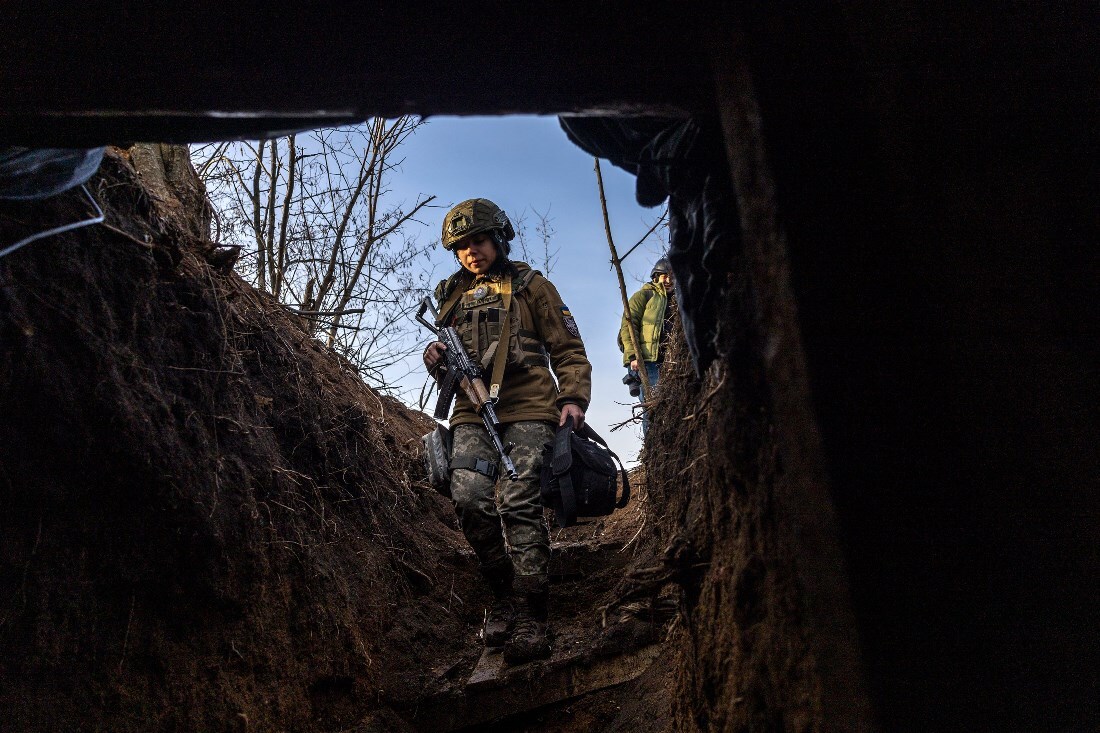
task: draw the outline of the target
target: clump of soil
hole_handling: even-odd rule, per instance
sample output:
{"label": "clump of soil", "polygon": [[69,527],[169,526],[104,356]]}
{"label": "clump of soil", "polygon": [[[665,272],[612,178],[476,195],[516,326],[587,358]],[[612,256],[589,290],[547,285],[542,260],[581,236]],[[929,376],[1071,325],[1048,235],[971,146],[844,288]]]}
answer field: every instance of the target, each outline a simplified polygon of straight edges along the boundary
{"label": "clump of soil", "polygon": [[[448,504],[422,486],[414,449],[427,418],[366,387],[347,363],[312,339],[292,314],[233,274],[230,257],[203,239],[202,213],[179,203],[194,196],[155,167],[135,168],[139,155],[112,149],[89,187],[107,212],[106,224],[39,241],[0,261],[0,621],[0,707],[10,730],[341,730],[414,698],[440,661],[463,654],[481,614],[481,588]],[[83,215],[86,204],[76,191],[48,201],[0,207],[0,242]],[[159,185],[143,185],[152,170]]]}

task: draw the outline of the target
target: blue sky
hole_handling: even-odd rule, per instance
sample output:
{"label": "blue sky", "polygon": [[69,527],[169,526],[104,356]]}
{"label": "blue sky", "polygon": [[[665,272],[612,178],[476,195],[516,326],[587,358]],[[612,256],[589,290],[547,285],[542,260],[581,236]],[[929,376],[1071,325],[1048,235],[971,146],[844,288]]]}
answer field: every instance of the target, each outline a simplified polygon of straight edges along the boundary
{"label": "blue sky", "polygon": [[[425,225],[419,233],[420,242],[438,242],[441,222],[448,206],[471,197],[488,197],[513,216],[527,210],[531,230],[537,218],[532,211],[547,212],[555,232],[551,246],[557,249],[557,260],[548,274],[577,320],[593,369],[593,398],[587,418],[624,462],[633,463],[640,448],[640,428],[626,427],[612,433],[609,427],[630,418],[629,395],[621,382],[624,372],[616,342],[622,310],[616,275],[611,268],[592,157],[569,142],[555,117],[495,117],[433,118],[409,138],[401,149],[405,161],[389,180],[392,200],[413,204],[419,195],[435,195],[440,208],[429,209],[420,217]],[[612,233],[620,255],[637,242],[660,216],[663,208],[644,209],[634,201],[634,177],[601,160]],[[625,261],[623,271],[631,294],[648,278],[651,266],[666,248],[663,232],[655,233]],[[434,260],[439,280],[457,268],[453,256],[439,248]],[[420,370],[405,381],[418,392],[424,377]],[[418,235],[415,226],[408,234]]]}

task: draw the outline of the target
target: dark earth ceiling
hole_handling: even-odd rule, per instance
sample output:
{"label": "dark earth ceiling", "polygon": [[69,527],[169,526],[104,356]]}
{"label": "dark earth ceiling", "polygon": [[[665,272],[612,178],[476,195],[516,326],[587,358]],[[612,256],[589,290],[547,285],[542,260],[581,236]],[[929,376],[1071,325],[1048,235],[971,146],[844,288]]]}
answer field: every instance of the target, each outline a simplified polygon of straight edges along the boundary
{"label": "dark earth ceiling", "polygon": [[378,115],[605,113],[650,113],[676,115],[705,110],[714,94],[692,24],[703,15],[687,13],[676,3],[639,4],[619,1],[542,4],[490,2],[451,4],[386,2],[366,3],[189,3],[183,6],[92,3],[5,3],[8,35],[0,49],[0,141],[35,146],[81,146],[141,139],[178,142],[320,126]]}

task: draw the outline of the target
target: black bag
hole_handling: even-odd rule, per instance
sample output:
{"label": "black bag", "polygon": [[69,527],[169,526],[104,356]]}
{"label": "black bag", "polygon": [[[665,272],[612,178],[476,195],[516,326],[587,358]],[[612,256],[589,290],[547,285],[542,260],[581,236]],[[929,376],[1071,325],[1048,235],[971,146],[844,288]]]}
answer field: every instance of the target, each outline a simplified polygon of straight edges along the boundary
{"label": "black bag", "polygon": [[[615,509],[627,506],[630,492],[627,473],[616,455],[609,450],[605,441],[586,424],[582,429],[583,437],[573,431],[573,421],[570,416],[565,425],[558,428],[553,442],[544,448],[541,478],[541,496],[543,505],[553,508],[558,525],[564,527],[576,524],[578,517],[593,517],[610,515]],[[621,498],[616,501],[616,474],[621,475],[623,487]]]}

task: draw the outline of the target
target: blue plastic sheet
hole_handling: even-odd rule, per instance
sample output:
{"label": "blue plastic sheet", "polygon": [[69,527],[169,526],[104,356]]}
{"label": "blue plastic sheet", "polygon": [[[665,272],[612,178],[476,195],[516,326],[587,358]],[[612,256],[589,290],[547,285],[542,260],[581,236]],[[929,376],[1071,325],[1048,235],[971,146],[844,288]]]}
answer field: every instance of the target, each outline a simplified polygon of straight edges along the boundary
{"label": "blue plastic sheet", "polygon": [[98,169],[103,157],[105,147],[87,149],[6,147],[0,149],[0,199],[35,200],[51,197],[86,182]]}

